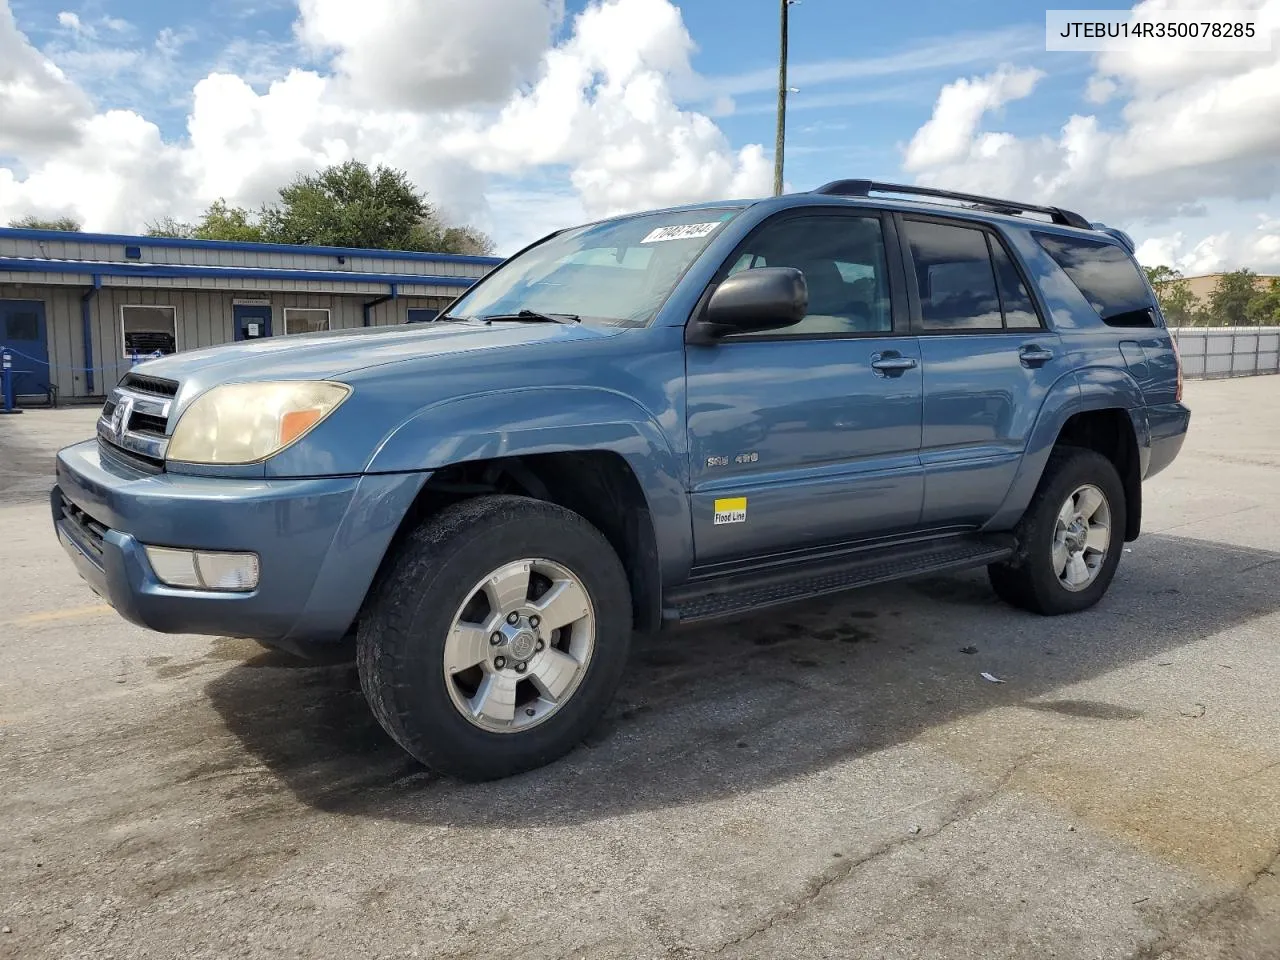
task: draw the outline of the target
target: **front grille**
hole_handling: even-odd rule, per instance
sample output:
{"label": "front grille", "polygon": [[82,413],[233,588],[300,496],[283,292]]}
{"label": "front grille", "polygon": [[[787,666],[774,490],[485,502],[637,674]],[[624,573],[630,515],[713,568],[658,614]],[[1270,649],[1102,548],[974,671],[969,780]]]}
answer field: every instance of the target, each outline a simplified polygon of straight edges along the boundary
{"label": "front grille", "polygon": [[140,475],[155,475],[164,472],[164,460],[128,450],[107,441],[99,435],[98,439],[99,449],[103,458],[118,466],[131,470]]}
{"label": "front grille", "polygon": [[97,433],[101,449],[113,458],[145,472],[153,473],[163,470],[168,438],[168,424],[171,408],[180,384],[170,380],[128,373],[104,404],[97,426]]}
{"label": "front grille", "polygon": [[121,382],[120,386],[135,392],[155,395],[170,398],[175,397],[179,386],[177,382],[165,379],[132,373],[128,373]]}
{"label": "front grille", "polygon": [[87,553],[101,565],[104,546],[104,538],[108,528],[76,505],[63,494],[61,500],[62,518],[68,533]]}
{"label": "front grille", "polygon": [[162,438],[166,436],[167,422],[166,418],[138,412],[134,412],[130,418],[129,429],[134,432]]}

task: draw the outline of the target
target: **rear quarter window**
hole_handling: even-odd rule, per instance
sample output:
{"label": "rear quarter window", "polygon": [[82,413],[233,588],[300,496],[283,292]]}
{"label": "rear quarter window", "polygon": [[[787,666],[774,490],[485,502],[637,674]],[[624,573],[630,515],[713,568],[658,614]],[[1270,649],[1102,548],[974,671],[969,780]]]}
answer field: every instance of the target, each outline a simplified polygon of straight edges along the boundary
{"label": "rear quarter window", "polygon": [[1064,271],[1106,324],[1121,327],[1154,327],[1156,323],[1149,290],[1137,266],[1122,248],[1107,242],[1037,233],[1036,238],[1040,245]]}

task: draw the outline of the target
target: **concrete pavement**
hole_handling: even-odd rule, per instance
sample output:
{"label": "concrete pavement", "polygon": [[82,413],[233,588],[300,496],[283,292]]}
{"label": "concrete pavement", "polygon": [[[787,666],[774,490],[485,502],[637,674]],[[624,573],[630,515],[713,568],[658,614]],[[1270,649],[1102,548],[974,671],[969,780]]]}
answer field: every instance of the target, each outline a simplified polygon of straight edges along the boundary
{"label": "concrete pavement", "polygon": [[1085,615],[1045,621],[997,603],[980,573],[929,579],[637,643],[627,683],[603,727],[564,761],[523,777],[476,787],[430,776],[391,744],[368,713],[350,664],[311,665],[239,640],[154,635],[121,622],[81,584],[51,534],[44,497],[52,448],[91,431],[93,411],[35,411],[0,421],[0,823],[0,957],[761,957],[1134,958],[1280,958],[1280,424],[1280,377],[1188,384],[1193,433],[1180,459],[1147,487],[1145,535],[1127,553],[1108,599]]}

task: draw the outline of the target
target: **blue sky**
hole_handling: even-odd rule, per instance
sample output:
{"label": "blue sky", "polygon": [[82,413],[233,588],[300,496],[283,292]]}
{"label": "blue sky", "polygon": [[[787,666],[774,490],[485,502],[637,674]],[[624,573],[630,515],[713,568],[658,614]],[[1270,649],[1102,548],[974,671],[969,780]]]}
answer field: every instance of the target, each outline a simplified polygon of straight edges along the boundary
{"label": "blue sky", "polygon": [[[1049,73],[1034,103],[1012,104],[1004,113],[1003,128],[1020,135],[1044,132],[1044,116],[1063,117],[1083,105],[1083,89],[1090,62],[1088,54],[1048,53],[1043,49],[1043,11],[1022,1],[915,0],[912,4],[857,4],[860,12],[850,17],[851,0],[806,0],[790,9],[791,85],[800,90],[789,99],[788,179],[801,186],[849,175],[898,176],[901,146],[928,117],[941,86],[968,71],[981,71],[1003,61],[1037,67]],[[19,26],[105,107],[138,108],[170,138],[183,137],[193,84],[212,70],[230,70],[261,88],[293,67],[324,69],[323,59],[311,55],[292,35],[298,7],[290,0],[224,0],[212,10],[200,4],[145,0],[12,0]],[[775,81],[778,50],[778,4],[772,0],[696,0],[679,6],[698,49],[692,64],[710,83],[734,94],[735,113],[718,114],[714,102],[689,89],[683,102],[709,110],[733,142],[773,144],[776,106]],[[73,12],[96,36],[76,36],[57,20],[61,11]],[[841,64],[875,60],[858,76],[841,76]],[[588,0],[567,2],[564,33]],[[127,64],[102,49],[139,51],[140,60]],[[168,38],[175,52],[170,61],[156,47]],[[1126,5],[1091,1],[1091,7],[1124,9]]]}
{"label": "blue sky", "polygon": [[[565,0],[563,18],[547,17],[548,35],[537,38],[538,10],[557,0],[427,0],[398,8],[395,0],[225,0],[215,5],[158,0],[3,0],[29,46],[60,68],[96,111],[129,110],[139,123],[99,121],[108,154],[148,138],[151,123],[171,154],[166,170],[190,178],[170,201],[179,206],[223,194],[247,204],[264,197],[271,177],[362,151],[407,168],[438,200],[488,229],[507,247],[553,221],[737,189],[766,189],[774,136],[778,11],[777,0],[690,0],[677,4],[673,21],[645,31],[671,12],[672,0]],[[1044,8],[1012,0],[932,0],[880,5],[834,0],[806,0],[792,7],[787,181],[796,190],[848,175],[923,181],[1069,205],[1092,204],[1085,215],[1120,223],[1155,244],[1148,252],[1193,267],[1280,253],[1280,204],[1275,203],[1280,116],[1269,96],[1238,93],[1242,78],[1280,79],[1276,51],[1219,70],[1201,54],[1167,64],[1044,51]],[[43,151],[0,139],[0,188],[7,166],[21,204],[43,210],[72,163],[50,164]],[[1180,161],[1181,144],[1159,145],[1153,131],[1193,128],[1206,120],[1178,104],[1229,96],[1237,100],[1219,151],[1193,163]],[[252,118],[265,157],[294,153],[278,117],[311,110],[295,160],[254,164],[245,157],[255,140],[237,125],[237,110]],[[548,54],[574,56],[589,88],[572,100],[544,80]],[[124,169],[117,203],[105,206],[87,198],[70,212],[119,224],[141,195]],[[482,75],[517,63],[510,91],[458,100],[457,89],[487,87]],[[543,149],[541,133],[558,111],[580,117],[553,148]],[[324,89],[272,88],[292,70],[314,71]],[[394,137],[392,109],[408,112],[422,143]],[[626,32],[637,33],[641,63],[613,71],[628,55]],[[542,120],[521,127],[502,120],[515,106]],[[434,71],[440,47],[461,51],[462,61]],[[239,79],[219,86],[201,82],[215,72]],[[200,116],[203,139],[188,135],[193,110]],[[616,156],[630,136],[640,160]],[[611,8],[588,28],[579,13]],[[509,25],[492,10],[524,11]],[[1128,5],[1094,0],[1092,8],[1126,9]],[[709,173],[690,170],[705,151]],[[1249,138],[1237,133],[1259,126],[1267,136]],[[662,74],[656,94],[644,71]],[[1275,8],[1277,0],[1239,0]],[[687,40],[692,53],[669,54]]]}

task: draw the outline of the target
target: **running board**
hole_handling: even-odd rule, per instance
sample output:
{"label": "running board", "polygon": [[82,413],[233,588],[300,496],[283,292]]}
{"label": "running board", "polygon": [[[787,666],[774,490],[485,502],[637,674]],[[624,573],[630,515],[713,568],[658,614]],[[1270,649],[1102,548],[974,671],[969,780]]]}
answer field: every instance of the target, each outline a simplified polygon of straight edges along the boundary
{"label": "running board", "polygon": [[669,623],[687,623],[736,616],[805,599],[829,595],[861,587],[932,574],[978,567],[1007,560],[1015,552],[1013,538],[1006,536],[977,537],[973,536],[871,549],[848,556],[792,564],[786,567],[726,576],[689,584],[668,595],[662,618]]}

